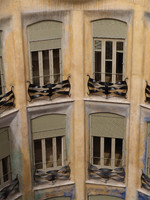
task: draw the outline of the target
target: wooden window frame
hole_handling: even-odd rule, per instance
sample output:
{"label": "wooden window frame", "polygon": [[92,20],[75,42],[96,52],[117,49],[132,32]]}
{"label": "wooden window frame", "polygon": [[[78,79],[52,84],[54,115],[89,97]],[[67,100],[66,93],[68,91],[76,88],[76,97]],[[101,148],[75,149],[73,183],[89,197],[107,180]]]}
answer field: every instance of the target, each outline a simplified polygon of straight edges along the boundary
{"label": "wooden window frame", "polygon": [[[61,138],[61,149],[62,157],[62,161],[61,165],[58,166],[57,163],[57,150],[56,137],[42,138],[37,140],[40,140],[41,141],[42,157],[42,163],[41,163],[43,167],[40,169],[37,170],[42,170],[46,172],[46,171],[56,169],[60,169],[63,165],[64,167],[66,159],[65,156],[65,136],[60,136]],[[46,165],[46,147],[45,140],[48,139],[49,139],[52,138],[52,142],[53,156],[53,167],[51,167],[47,168]],[[34,168],[36,168],[35,165],[36,165],[35,160],[35,156],[34,147],[33,149],[33,153],[34,157],[33,155],[34,161]],[[36,141],[36,139],[34,140],[33,141],[33,148],[34,146],[34,141]]]}
{"label": "wooden window frame", "polygon": [[[112,42],[112,73],[110,73],[112,76],[112,81],[110,82],[115,83],[116,81],[116,75],[120,73],[116,73],[116,53],[119,52],[123,53],[123,67],[122,71],[123,70],[122,74],[119,75],[122,75],[122,82],[125,78],[125,39],[114,39],[104,38],[94,37],[93,40],[93,72],[94,70],[93,74],[93,78],[95,78],[95,73],[96,75],[95,68],[95,52],[101,52],[101,72],[99,72],[101,75],[101,81],[106,82],[105,77],[106,72],[105,71],[105,62],[107,59],[105,58],[106,46],[106,41],[108,41]],[[101,50],[99,50],[95,49],[95,41],[98,40],[102,42],[101,48],[102,46]],[[121,51],[122,50],[117,50],[116,47],[117,42],[123,42],[123,50]]]}
{"label": "wooden window frame", "polygon": [[[61,82],[62,80],[62,70],[61,55],[61,48],[58,48],[59,52],[59,70],[60,68],[59,74],[54,74],[54,70],[53,57],[53,50],[57,50],[55,49],[46,49],[42,51],[43,50],[37,51],[31,51],[30,53],[30,57],[31,63],[30,61],[31,68],[30,72],[31,76],[31,82],[34,83],[33,78],[34,78],[36,77],[34,77],[33,77],[32,64],[32,52],[38,52],[38,61],[39,67],[38,65],[39,69],[39,76],[37,76],[38,79],[39,77],[39,85],[42,86],[44,85],[44,78],[45,76],[49,76],[49,83],[54,83],[54,77],[55,75],[59,75],[60,79]],[[49,73],[48,75],[44,75],[43,70],[43,57],[42,52],[46,50],[50,51],[49,52]]]}
{"label": "wooden window frame", "polygon": [[104,138],[107,138],[107,136],[105,137],[98,137],[100,138],[100,165],[98,165],[94,164],[93,147],[93,137],[97,137],[99,136],[91,136],[91,152],[90,161],[92,164],[93,165],[97,166],[99,168],[108,168],[113,169],[118,166],[115,166],[115,145],[116,139],[122,139],[123,143],[122,144],[122,166],[126,165],[125,164],[124,157],[124,151],[125,143],[124,139],[120,138],[111,138],[111,156],[110,161],[111,159],[111,164],[110,166],[104,165]]}

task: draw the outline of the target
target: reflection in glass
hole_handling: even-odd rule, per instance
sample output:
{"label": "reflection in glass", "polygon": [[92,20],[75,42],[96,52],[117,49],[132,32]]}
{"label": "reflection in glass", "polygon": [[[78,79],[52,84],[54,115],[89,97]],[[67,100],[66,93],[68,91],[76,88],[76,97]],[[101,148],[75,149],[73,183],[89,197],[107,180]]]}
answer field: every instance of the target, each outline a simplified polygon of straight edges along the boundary
{"label": "reflection in glass", "polygon": [[93,164],[100,165],[100,137],[93,137]]}
{"label": "reflection in glass", "polygon": [[43,168],[42,165],[42,151],[41,140],[35,140],[34,143],[34,148],[35,162],[35,168],[38,169],[42,169]]}
{"label": "reflection in glass", "polygon": [[101,52],[97,52],[99,51],[95,52],[95,80],[97,81],[101,81]]}
{"label": "reflection in glass", "polygon": [[115,166],[117,167],[121,167],[122,165],[122,150],[123,146],[122,148],[123,142],[123,140],[121,139],[116,139],[115,142]]}
{"label": "reflection in glass", "polygon": [[32,72],[33,80],[33,84],[39,85],[39,66],[38,55],[38,51],[34,51],[36,52],[31,52],[32,64]]}
{"label": "reflection in glass", "polygon": [[9,176],[8,172],[9,174],[8,161],[8,157],[6,157],[2,159],[2,163],[3,173],[3,181],[5,182],[9,180]]}
{"label": "reflection in glass", "polygon": [[111,138],[104,138],[104,165],[106,166],[110,166],[111,164]]}
{"label": "reflection in glass", "polygon": [[60,64],[59,57],[59,49],[54,49],[53,52],[53,60],[54,74],[54,83],[56,83],[60,82],[60,67],[59,62]]}
{"label": "reflection in glass", "polygon": [[43,51],[42,50],[43,64],[43,69],[44,81],[44,85],[50,83],[50,78],[49,73],[50,75],[49,68],[49,51],[47,50]]}
{"label": "reflection in glass", "polygon": [[57,166],[61,166],[62,164],[62,145],[61,140],[62,142],[62,137],[56,137],[56,141],[57,151]]}
{"label": "reflection in glass", "polygon": [[52,142],[52,138],[47,138],[49,139],[45,139],[46,151],[46,167],[48,168],[53,167],[53,149]]}

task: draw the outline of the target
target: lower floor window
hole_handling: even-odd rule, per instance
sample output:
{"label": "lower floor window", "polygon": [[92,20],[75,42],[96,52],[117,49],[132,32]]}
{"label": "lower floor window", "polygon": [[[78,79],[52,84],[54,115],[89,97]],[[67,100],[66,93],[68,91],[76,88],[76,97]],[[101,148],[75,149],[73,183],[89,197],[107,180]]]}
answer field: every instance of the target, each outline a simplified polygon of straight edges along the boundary
{"label": "lower floor window", "polygon": [[92,150],[92,163],[101,167],[109,167],[113,168],[116,167],[120,167],[124,165],[123,160],[123,139],[115,138],[104,137],[100,137],[92,136],[92,142],[93,146]]}
{"label": "lower floor window", "polygon": [[34,155],[35,165],[35,169],[42,169],[45,171],[52,168],[56,168],[55,169],[60,166],[63,166],[65,161],[64,158],[64,147],[65,137],[63,136],[59,137],[46,138],[42,139],[34,140]]}
{"label": "lower floor window", "polygon": [[8,156],[0,160],[0,188],[2,188],[8,184],[9,182],[10,184],[11,177],[10,162],[10,157]]}

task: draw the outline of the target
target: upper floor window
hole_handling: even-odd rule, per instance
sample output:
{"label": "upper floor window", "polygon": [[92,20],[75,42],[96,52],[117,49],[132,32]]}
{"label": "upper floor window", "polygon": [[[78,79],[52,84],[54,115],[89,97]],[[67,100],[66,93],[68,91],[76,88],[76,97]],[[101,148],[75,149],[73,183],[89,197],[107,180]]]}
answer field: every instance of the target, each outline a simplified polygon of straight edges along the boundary
{"label": "upper floor window", "polygon": [[47,115],[33,119],[32,122],[32,133],[33,143],[34,161],[35,169],[41,169],[45,171],[52,169],[56,169],[61,167],[65,165],[65,159],[66,161],[65,154],[65,145],[66,125],[66,119],[65,115],[55,114],[51,114],[53,115]]}
{"label": "upper floor window", "polygon": [[92,23],[93,33],[93,71],[94,77],[96,81],[113,82],[113,83],[124,80],[125,78],[125,42],[127,31],[127,27],[126,23],[116,20],[108,19],[104,19],[102,20],[95,21]]}
{"label": "upper floor window", "polygon": [[11,179],[11,172],[10,161],[10,157],[9,140],[9,129],[7,128],[1,128],[0,131],[0,188],[2,188],[6,186],[6,185],[10,183]]}
{"label": "upper floor window", "polygon": [[0,30],[0,95],[4,94],[4,75],[3,68],[2,55],[2,33]]}
{"label": "upper floor window", "polygon": [[56,83],[61,81],[62,79],[62,74],[61,53],[61,48],[62,28],[62,24],[61,22],[49,21],[42,21],[37,23],[33,24],[28,27],[28,35],[30,51],[30,59],[31,71],[30,69],[31,79],[32,83],[38,85],[42,86],[49,83]]}
{"label": "upper floor window", "polygon": [[122,116],[110,113],[96,113],[90,115],[90,131],[91,139],[90,137],[91,142],[90,159],[91,164],[95,165],[100,168],[111,168],[120,167],[124,166],[124,154],[125,134],[125,118]]}

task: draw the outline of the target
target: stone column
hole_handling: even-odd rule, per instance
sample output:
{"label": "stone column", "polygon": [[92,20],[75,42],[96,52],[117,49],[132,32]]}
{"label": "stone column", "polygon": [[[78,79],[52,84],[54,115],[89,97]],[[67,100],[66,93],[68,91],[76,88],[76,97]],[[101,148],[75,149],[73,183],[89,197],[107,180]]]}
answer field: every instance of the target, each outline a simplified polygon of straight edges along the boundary
{"label": "stone column", "polygon": [[29,145],[28,129],[27,116],[26,110],[27,98],[26,84],[25,71],[23,49],[22,31],[21,16],[20,2],[16,1],[13,5],[13,38],[14,56],[15,64],[14,69],[15,79],[14,83],[15,101],[16,106],[19,110],[19,115],[20,121],[18,122],[19,124],[20,134],[22,139],[20,143],[20,149],[22,153],[22,177],[23,184],[21,189],[23,194],[23,200],[28,200],[32,199],[32,195],[31,170],[30,158]]}
{"label": "stone column", "polygon": [[76,200],[85,200],[85,143],[84,122],[84,104],[83,100],[84,96],[84,83],[85,79],[84,68],[84,62],[83,41],[83,11],[79,10],[74,10],[72,13],[72,56],[71,61],[72,73],[72,98],[75,100],[74,105],[74,126],[73,130],[74,138],[74,166],[76,190]]}
{"label": "stone column", "polygon": [[130,97],[129,101],[131,102],[130,109],[130,119],[129,140],[129,150],[128,148],[129,155],[129,159],[127,171],[128,171],[127,182],[127,190],[126,199],[129,200],[133,200],[138,198],[136,197],[137,191],[138,186],[139,188],[140,175],[141,175],[139,170],[138,169],[138,157],[139,153],[138,150],[140,130],[139,128],[140,118],[140,108],[142,87],[142,71],[143,65],[144,43],[144,30],[143,19],[144,13],[142,8],[138,5],[135,6],[133,21],[132,44],[132,51],[131,49],[132,59],[131,74],[130,87],[129,89],[130,93]]}

